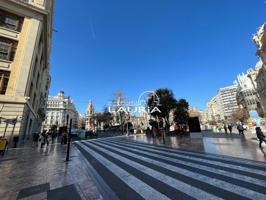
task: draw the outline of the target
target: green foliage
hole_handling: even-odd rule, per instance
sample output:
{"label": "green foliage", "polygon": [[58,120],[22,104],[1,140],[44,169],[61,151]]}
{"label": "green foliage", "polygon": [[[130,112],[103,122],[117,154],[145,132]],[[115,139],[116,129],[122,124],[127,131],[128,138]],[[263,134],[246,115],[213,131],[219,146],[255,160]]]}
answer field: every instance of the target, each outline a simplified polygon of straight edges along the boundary
{"label": "green foliage", "polygon": [[[172,91],[166,88],[160,88],[155,91],[156,95],[152,94],[150,96],[148,99],[147,104],[151,111],[154,107],[158,107],[161,112],[157,112],[151,113],[152,116],[158,118],[158,117],[162,117],[167,120],[165,121],[168,122],[169,120],[169,114],[172,110],[174,113],[174,121],[181,124],[187,124],[189,116],[188,110],[189,108],[189,103],[184,99],[176,100]],[[156,100],[157,96],[159,99],[159,105],[158,105]]]}
{"label": "green foliage", "polygon": [[188,110],[189,108],[189,104],[185,99],[181,99],[177,102],[176,107],[174,111],[174,121],[180,124],[187,124],[189,116]]}
{"label": "green foliage", "polygon": [[95,116],[96,119],[98,123],[99,123],[103,122],[105,127],[109,127],[111,123],[112,119],[112,115],[108,110],[107,108],[104,108],[104,112],[100,113],[96,113]]}
{"label": "green foliage", "polygon": [[[151,111],[154,107],[158,107],[161,112],[155,112],[151,114],[152,116],[157,117],[162,117],[168,120],[170,111],[176,107],[177,100],[176,100],[172,91],[166,88],[159,88],[161,89],[157,89],[155,92],[157,95],[157,97],[154,94],[151,94],[148,100],[147,104]],[[158,96],[159,100],[159,106],[157,103],[157,98]]]}

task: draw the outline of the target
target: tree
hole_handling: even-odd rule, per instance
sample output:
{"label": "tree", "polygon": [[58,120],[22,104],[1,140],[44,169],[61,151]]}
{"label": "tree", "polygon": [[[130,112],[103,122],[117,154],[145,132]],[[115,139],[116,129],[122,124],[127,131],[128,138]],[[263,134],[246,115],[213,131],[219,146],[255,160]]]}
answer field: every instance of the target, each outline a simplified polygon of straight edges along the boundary
{"label": "tree", "polygon": [[[172,90],[165,88],[160,88],[155,91],[155,94],[150,94],[148,99],[147,104],[151,112],[156,106],[160,111],[152,112],[151,115],[155,117],[161,117],[165,119],[168,124],[169,119],[169,115],[170,111],[176,108],[177,102],[172,91]],[[159,103],[158,101],[159,99]]]}
{"label": "tree", "polygon": [[189,114],[188,110],[189,108],[189,104],[185,99],[181,99],[177,101],[175,110],[174,111],[174,121],[180,124],[187,124],[188,122]]}
{"label": "tree", "polygon": [[109,127],[111,125],[113,118],[113,117],[112,113],[109,112],[107,107],[104,108],[103,116],[105,123],[105,127]]}
{"label": "tree", "polygon": [[232,114],[231,119],[233,123],[235,123],[240,121],[244,122],[248,119],[248,115],[247,111],[243,108],[239,108]]}
{"label": "tree", "polygon": [[111,113],[109,112],[107,107],[105,107],[103,112],[101,113],[96,113],[95,115],[95,119],[96,119],[98,124],[104,123],[105,128],[106,127],[109,127],[111,123],[112,119],[113,118]]}

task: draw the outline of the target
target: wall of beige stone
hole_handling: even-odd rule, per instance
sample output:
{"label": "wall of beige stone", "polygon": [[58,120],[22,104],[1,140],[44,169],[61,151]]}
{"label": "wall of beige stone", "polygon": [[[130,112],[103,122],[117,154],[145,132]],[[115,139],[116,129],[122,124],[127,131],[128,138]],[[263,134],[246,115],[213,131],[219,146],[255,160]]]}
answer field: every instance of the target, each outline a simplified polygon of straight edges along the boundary
{"label": "wall of beige stone", "polygon": [[[10,77],[7,90],[6,95],[0,95],[0,117],[7,119],[12,119],[17,118],[19,119],[13,131],[13,124],[8,124],[6,131],[6,135],[9,139],[11,135],[19,135],[21,140],[31,138],[31,133],[41,131],[41,126],[42,120],[38,114],[39,109],[45,106],[42,102],[41,94],[48,96],[48,91],[50,83],[49,60],[49,53],[51,46],[50,42],[51,38],[44,40],[42,44],[39,41],[42,35],[47,29],[43,29],[44,15],[41,11],[37,11],[28,7],[16,5],[15,3],[8,0],[0,0],[0,8],[8,10],[8,11],[25,17],[22,29],[20,33],[16,33],[11,31],[0,28],[0,35],[3,34],[7,37],[18,41],[18,44],[15,58],[12,63],[0,61],[0,67],[11,71]],[[38,9],[47,7],[47,5],[53,5],[53,0],[31,0],[30,4],[38,6]],[[7,124],[4,122],[0,124],[0,137],[4,132]],[[33,95],[29,100],[28,98],[30,93],[36,94],[36,99],[35,106],[32,105]],[[41,62],[41,54],[45,54],[44,58],[45,62]],[[39,80],[37,85],[37,75],[39,72]],[[30,86],[33,81],[33,87],[30,92]],[[45,40],[49,42],[44,45]],[[35,67],[36,74],[33,73]],[[46,25],[44,27],[52,27]],[[53,11],[51,9],[51,16]],[[30,126],[30,120],[32,125]]]}

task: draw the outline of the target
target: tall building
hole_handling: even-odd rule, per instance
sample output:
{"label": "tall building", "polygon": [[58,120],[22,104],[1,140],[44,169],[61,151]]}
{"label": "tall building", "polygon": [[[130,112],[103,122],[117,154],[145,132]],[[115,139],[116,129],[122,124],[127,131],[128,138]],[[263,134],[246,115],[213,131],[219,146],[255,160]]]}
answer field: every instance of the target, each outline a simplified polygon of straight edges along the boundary
{"label": "tall building", "polygon": [[259,64],[261,65],[258,71],[256,79],[258,96],[259,96],[260,100],[260,112],[262,113],[263,117],[266,117],[266,23],[264,23],[253,37],[253,41],[254,41],[257,47],[257,54],[260,60],[259,61],[257,65]]}
{"label": "tall building", "polygon": [[212,121],[217,121],[215,122],[230,120],[230,119],[232,115],[238,108],[238,106],[236,96],[237,86],[238,85],[234,84],[233,85],[219,89],[217,95],[215,95],[207,105],[207,118],[209,122]]}
{"label": "tall building", "polygon": [[88,106],[87,105],[86,116],[85,129],[88,130],[95,130],[96,125],[94,107],[93,103],[90,99]]}
{"label": "tall building", "polygon": [[254,35],[253,38],[253,40],[257,47],[257,51],[256,53],[260,59],[261,59],[265,69],[266,67],[266,23],[264,23],[258,30]]}
{"label": "tall building", "polygon": [[260,100],[258,96],[257,89],[257,85],[255,81],[257,74],[257,67],[254,69],[249,69],[246,74],[243,73],[238,75],[237,78],[238,87],[237,88],[237,101],[239,106],[240,106],[248,112],[251,111],[258,111]]}
{"label": "tall building", "polygon": [[207,117],[207,121],[211,122],[212,121],[216,121],[216,122],[220,121],[224,118],[223,115],[223,114],[220,101],[218,97],[218,95],[215,95],[207,104],[207,109],[206,113]]}
{"label": "tall building", "polygon": [[75,106],[74,102],[71,100],[69,96],[65,96],[63,91],[61,91],[55,96],[49,96],[48,99],[47,105],[46,118],[43,124],[43,129],[49,130],[50,129],[54,126],[59,128],[60,127],[66,127],[68,122],[68,126],[72,118],[72,128],[78,128],[79,122],[79,114],[76,109]]}
{"label": "tall building", "polygon": [[0,0],[0,115],[1,119],[0,132],[3,136],[3,133],[11,142],[13,136],[20,136],[19,141],[23,141],[27,138],[30,138],[31,134],[36,131],[40,131],[43,120],[45,119],[46,105],[50,83],[50,56],[52,36],[53,14],[54,0]]}
{"label": "tall building", "polygon": [[239,107],[237,103],[236,94],[237,89],[237,85],[235,84],[233,85],[219,89],[218,96],[218,97],[220,100],[223,115],[223,119],[225,120],[230,119],[232,115]]}

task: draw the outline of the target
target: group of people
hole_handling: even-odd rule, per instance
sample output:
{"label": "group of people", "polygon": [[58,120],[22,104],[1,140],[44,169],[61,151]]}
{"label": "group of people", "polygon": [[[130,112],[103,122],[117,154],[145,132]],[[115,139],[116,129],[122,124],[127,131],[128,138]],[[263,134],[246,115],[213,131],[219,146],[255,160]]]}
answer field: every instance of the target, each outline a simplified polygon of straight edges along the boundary
{"label": "group of people", "polygon": [[233,126],[230,122],[230,124],[224,124],[224,127],[223,127],[226,134],[228,133],[228,130],[231,135],[232,133]]}
{"label": "group of people", "polygon": [[[232,134],[233,128],[235,126],[231,123],[228,124],[226,123],[223,124],[223,129],[226,134],[228,133]],[[240,135],[244,135],[244,131],[246,130],[246,126],[241,122],[240,122],[238,123],[237,123],[236,127]],[[217,128],[221,133],[222,129],[222,126],[220,126]]]}
{"label": "group of people", "polygon": [[244,135],[244,131],[246,130],[246,126],[241,122],[239,122],[237,126],[237,129],[239,133],[239,135]]}
{"label": "group of people", "polygon": [[40,147],[42,148],[46,145],[47,146],[49,146],[50,140],[53,144],[54,141],[57,137],[57,133],[54,131],[49,130],[48,132],[45,130],[40,133],[34,132],[32,135],[32,142],[33,140],[32,146],[38,146],[39,141],[41,145]]}

